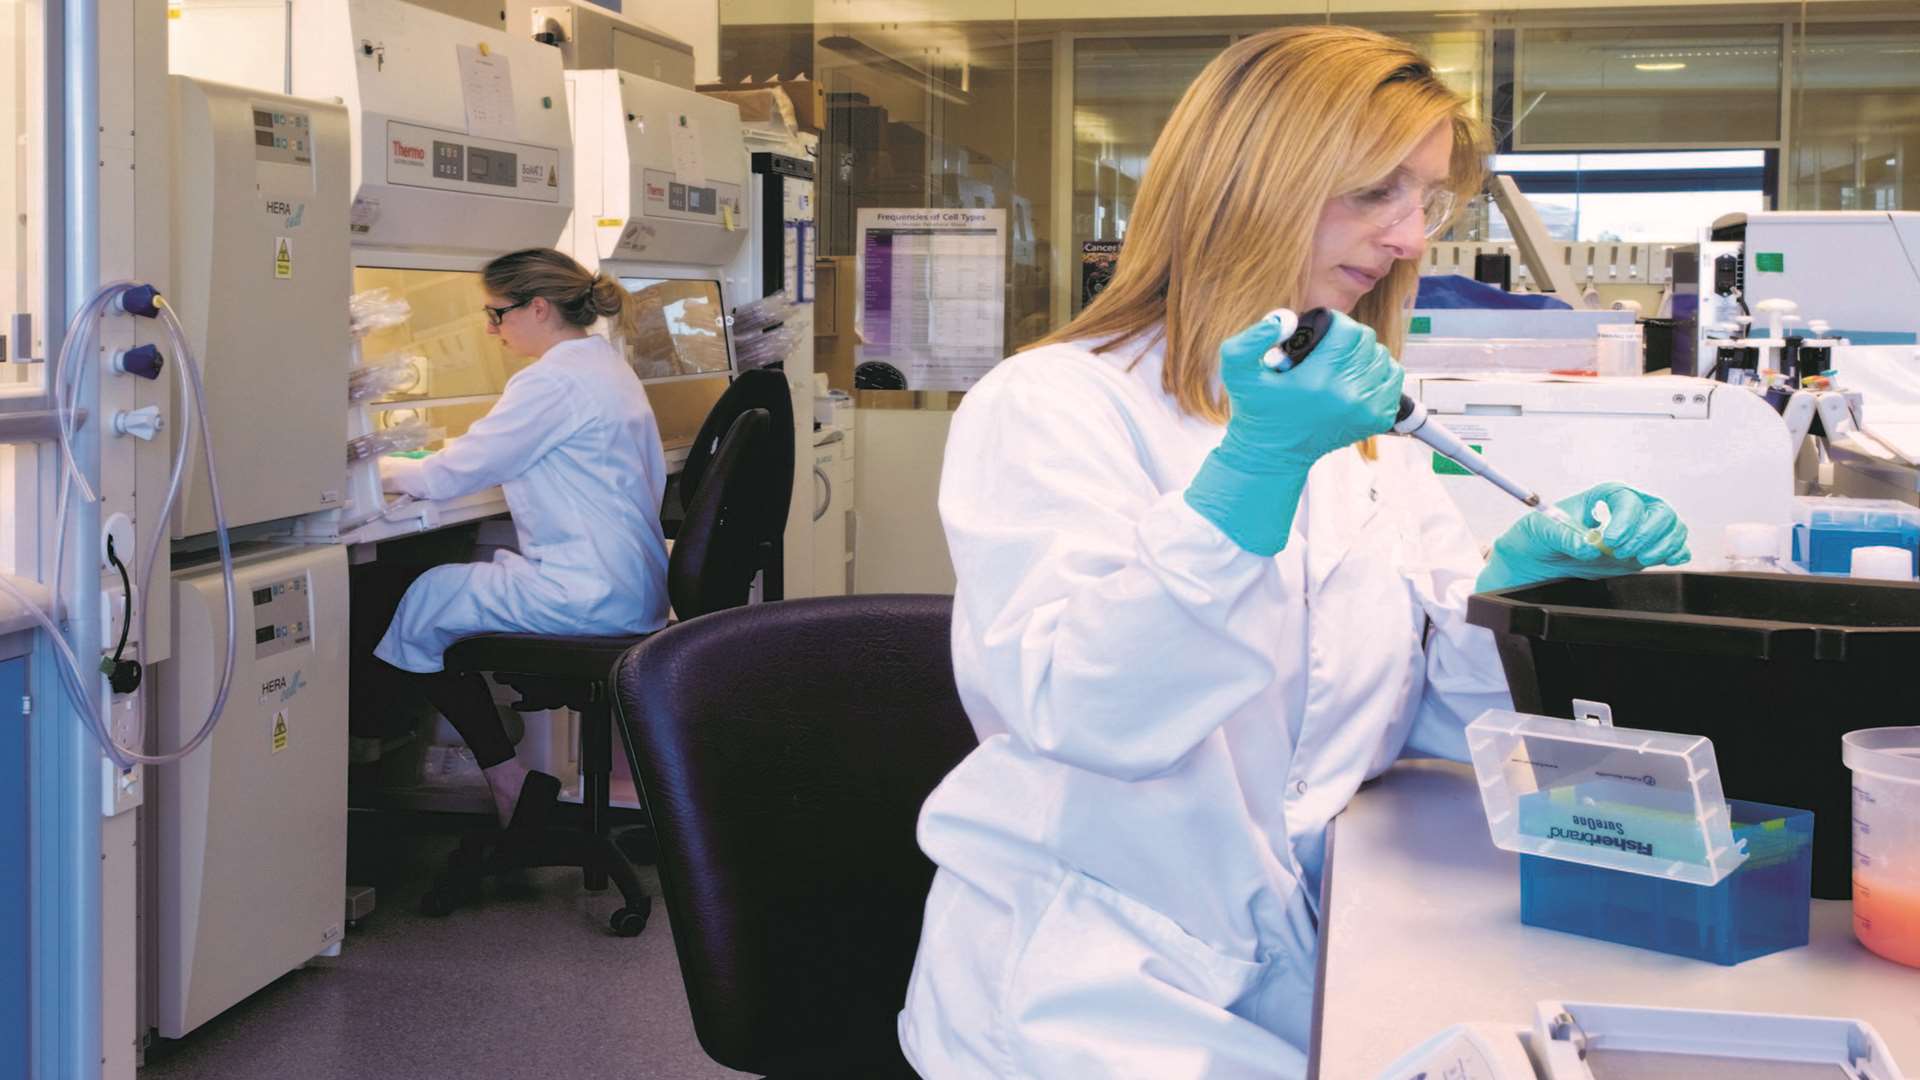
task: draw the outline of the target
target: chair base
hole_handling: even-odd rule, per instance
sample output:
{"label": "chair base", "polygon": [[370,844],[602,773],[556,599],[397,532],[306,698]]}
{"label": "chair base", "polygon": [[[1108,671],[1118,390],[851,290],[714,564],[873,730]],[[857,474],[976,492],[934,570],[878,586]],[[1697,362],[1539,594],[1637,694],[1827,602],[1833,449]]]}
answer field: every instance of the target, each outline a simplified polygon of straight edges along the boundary
{"label": "chair base", "polygon": [[607,837],[572,829],[551,829],[520,834],[491,829],[467,833],[448,857],[446,866],[420,901],[420,912],[436,918],[479,901],[484,880],[515,870],[554,866],[582,868],[589,891],[601,891],[610,880],[620,893],[624,904],[608,919],[611,931],[620,937],[633,937],[643,932],[651,912],[653,898],[645,893],[636,868]]}

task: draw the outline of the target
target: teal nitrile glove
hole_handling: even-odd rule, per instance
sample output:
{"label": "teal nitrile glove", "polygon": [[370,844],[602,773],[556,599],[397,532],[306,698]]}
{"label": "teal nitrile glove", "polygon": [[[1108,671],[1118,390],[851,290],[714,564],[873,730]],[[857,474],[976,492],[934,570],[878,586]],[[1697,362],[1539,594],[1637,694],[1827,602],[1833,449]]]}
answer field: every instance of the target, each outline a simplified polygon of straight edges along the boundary
{"label": "teal nitrile glove", "polygon": [[1667,502],[1619,483],[1602,483],[1555,505],[1588,528],[1598,524],[1592,508],[1603,503],[1611,515],[1600,539],[1611,555],[1590,543],[1579,532],[1536,511],[1524,515],[1495,542],[1489,562],[1477,579],[1476,591],[1491,591],[1566,577],[1593,579],[1629,574],[1651,566],[1685,564],[1691,557],[1686,543],[1688,531]]}
{"label": "teal nitrile glove", "polygon": [[1391,429],[1400,401],[1404,371],[1369,328],[1335,312],[1331,327],[1307,357],[1284,375],[1265,368],[1261,357],[1280,340],[1279,326],[1266,318],[1224,342],[1219,350],[1221,378],[1231,404],[1231,416],[1221,443],[1205,460],[1185,493],[1186,502],[1247,552],[1270,557],[1285,547],[1309,469],[1324,454]]}

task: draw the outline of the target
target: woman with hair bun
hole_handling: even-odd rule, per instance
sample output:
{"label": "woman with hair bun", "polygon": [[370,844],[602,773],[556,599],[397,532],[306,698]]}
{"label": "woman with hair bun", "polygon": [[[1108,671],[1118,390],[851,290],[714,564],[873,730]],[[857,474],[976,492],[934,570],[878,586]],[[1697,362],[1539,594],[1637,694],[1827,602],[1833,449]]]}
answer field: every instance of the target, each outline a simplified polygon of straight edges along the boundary
{"label": "woman with hair bun", "polygon": [[425,459],[384,458],[383,485],[417,499],[445,500],[501,485],[518,534],[518,552],[500,552],[492,562],[443,565],[428,570],[408,588],[374,655],[422,680],[427,697],[465,739],[488,781],[502,826],[535,828],[560,791],[557,778],[519,765],[484,680],[478,674],[450,675],[443,670],[443,653],[456,639],[484,632],[611,635],[647,633],[665,625],[667,556],[659,512],[667,474],[658,426],[644,389],[621,348],[589,329],[603,317],[623,341],[635,337],[634,304],[621,284],[552,249],[528,249],[498,257],[482,271],[489,331],[517,353],[537,359],[509,380],[501,397],[484,417]]}

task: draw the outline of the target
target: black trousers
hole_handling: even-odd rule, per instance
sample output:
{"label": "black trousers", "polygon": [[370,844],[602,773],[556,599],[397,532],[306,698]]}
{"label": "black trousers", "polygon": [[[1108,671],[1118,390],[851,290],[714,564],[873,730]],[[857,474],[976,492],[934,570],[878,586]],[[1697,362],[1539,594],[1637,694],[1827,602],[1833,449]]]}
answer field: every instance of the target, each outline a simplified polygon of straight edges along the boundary
{"label": "black trousers", "polygon": [[426,674],[407,673],[434,707],[450,722],[473,753],[478,764],[484,769],[501,764],[514,756],[514,746],[506,731],[484,678],[476,673],[442,672]]}

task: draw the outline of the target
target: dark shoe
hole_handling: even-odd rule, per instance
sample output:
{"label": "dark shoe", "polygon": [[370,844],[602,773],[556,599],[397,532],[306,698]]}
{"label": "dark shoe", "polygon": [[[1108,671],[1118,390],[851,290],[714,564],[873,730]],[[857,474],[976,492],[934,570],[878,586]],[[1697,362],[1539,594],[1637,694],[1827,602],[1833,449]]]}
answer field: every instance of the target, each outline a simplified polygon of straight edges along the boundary
{"label": "dark shoe", "polygon": [[557,803],[561,787],[559,780],[553,775],[536,770],[528,772],[507,827],[508,832],[537,832],[545,828]]}

